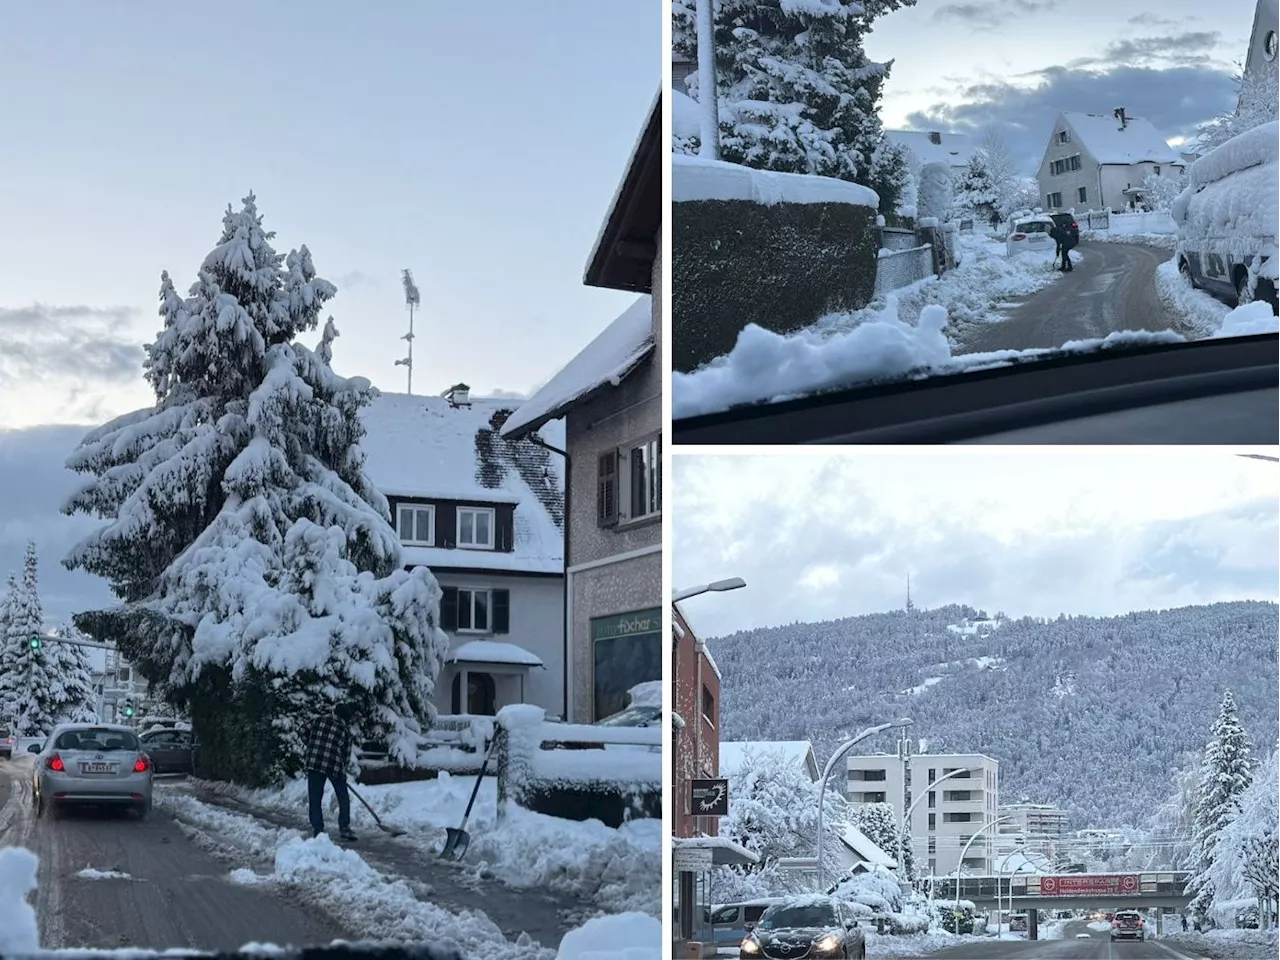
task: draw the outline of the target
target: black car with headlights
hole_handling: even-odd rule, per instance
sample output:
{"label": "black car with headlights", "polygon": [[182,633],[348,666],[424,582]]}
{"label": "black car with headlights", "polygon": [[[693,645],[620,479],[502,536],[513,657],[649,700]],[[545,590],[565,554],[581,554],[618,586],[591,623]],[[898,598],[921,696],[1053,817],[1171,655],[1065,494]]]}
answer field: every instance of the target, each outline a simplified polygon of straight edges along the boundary
{"label": "black car with headlights", "polygon": [[748,960],[816,960],[820,958],[847,958],[851,960],[864,960],[866,953],[865,939],[849,906],[831,897],[817,895],[790,899],[770,906],[762,915],[759,922],[741,942],[739,957]]}

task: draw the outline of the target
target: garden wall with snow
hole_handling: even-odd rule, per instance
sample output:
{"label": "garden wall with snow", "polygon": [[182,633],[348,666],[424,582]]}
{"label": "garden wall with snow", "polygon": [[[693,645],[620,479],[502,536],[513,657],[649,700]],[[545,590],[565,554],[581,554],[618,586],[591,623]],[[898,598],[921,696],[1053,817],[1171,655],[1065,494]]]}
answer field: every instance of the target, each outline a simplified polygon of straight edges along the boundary
{"label": "garden wall with snow", "polygon": [[806,327],[827,313],[861,308],[872,300],[876,280],[879,231],[875,222],[879,199],[870,188],[831,178],[756,170],[730,163],[683,155],[672,156],[673,245],[673,369],[686,373],[732,350],[742,329],[752,323],[775,333],[788,333]]}
{"label": "garden wall with snow", "polygon": [[515,705],[504,708],[497,716],[494,751],[497,765],[499,814],[506,800],[540,813],[572,820],[597,819],[612,828],[630,820],[662,817],[661,727],[607,727],[546,722],[543,709],[529,705]]}

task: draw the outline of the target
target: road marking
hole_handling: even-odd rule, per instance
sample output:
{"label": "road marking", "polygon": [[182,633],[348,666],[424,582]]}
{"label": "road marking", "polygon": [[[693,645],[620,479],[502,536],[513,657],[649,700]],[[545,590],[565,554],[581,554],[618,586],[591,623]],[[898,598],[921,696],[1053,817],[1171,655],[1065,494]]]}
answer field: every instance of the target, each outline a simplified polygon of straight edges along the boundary
{"label": "road marking", "polygon": [[1197,960],[1197,958],[1180,953],[1158,939],[1150,941],[1160,949],[1166,952],[1177,960]]}

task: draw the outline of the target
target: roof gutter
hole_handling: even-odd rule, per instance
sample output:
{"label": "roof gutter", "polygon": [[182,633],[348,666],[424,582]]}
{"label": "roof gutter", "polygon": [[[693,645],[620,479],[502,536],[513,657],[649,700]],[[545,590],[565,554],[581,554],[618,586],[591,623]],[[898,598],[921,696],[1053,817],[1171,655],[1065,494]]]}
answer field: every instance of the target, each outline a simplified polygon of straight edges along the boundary
{"label": "roof gutter", "polygon": [[564,476],[562,565],[565,569],[562,579],[562,608],[563,630],[562,673],[562,714],[566,723],[572,722],[568,710],[569,700],[569,659],[572,654],[571,641],[571,613],[569,609],[569,578],[567,570],[569,565],[571,493],[570,474],[571,459],[567,451],[556,447],[548,442],[535,429],[525,436],[529,442],[564,458],[565,463]]}

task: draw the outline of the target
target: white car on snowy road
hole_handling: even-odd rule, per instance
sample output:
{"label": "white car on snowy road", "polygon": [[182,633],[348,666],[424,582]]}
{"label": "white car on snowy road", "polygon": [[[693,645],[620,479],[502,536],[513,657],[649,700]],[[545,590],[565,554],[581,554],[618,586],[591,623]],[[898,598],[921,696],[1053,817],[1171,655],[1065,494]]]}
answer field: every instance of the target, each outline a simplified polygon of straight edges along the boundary
{"label": "white car on snowy road", "polygon": [[1052,252],[1056,246],[1055,241],[1048,235],[1055,225],[1051,217],[1047,215],[1036,215],[1013,219],[1007,241],[1007,256],[1012,257],[1030,251],[1045,251]]}

